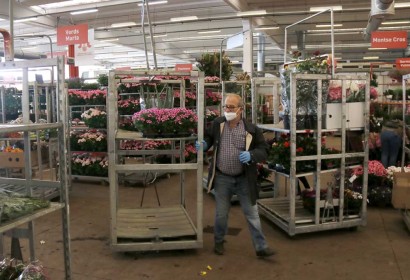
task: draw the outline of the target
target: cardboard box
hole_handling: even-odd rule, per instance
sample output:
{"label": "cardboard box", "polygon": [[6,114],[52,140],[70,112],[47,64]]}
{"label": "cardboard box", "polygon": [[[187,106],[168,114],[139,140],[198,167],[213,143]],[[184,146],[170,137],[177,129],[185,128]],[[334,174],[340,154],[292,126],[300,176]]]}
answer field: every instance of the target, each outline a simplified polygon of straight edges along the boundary
{"label": "cardboard box", "polygon": [[392,193],[392,204],[394,208],[401,209],[410,209],[410,172],[396,172],[393,174],[394,180],[394,181]]}
{"label": "cardboard box", "polygon": [[[0,168],[24,168],[25,166],[25,159],[24,152],[0,152]],[[37,166],[38,162],[37,151],[31,151],[31,163],[32,167]]]}

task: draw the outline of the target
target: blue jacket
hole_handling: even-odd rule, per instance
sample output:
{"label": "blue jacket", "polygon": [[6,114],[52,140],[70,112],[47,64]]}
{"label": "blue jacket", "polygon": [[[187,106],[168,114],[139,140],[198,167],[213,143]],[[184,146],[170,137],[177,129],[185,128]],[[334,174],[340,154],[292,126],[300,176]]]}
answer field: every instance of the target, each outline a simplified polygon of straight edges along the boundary
{"label": "blue jacket", "polygon": [[[255,125],[243,119],[246,133],[245,145],[245,149],[250,152],[251,158],[249,165],[245,165],[245,176],[248,181],[249,194],[252,205],[256,204],[260,190],[257,184],[257,168],[256,163],[266,161],[269,147],[266,142],[261,129]],[[214,188],[213,183],[215,174],[217,154],[219,150],[220,139],[221,133],[226,123],[226,117],[219,117],[214,120],[209,128],[205,131],[204,140],[206,141],[208,149],[213,146],[213,154],[209,169],[208,180],[208,193]]]}

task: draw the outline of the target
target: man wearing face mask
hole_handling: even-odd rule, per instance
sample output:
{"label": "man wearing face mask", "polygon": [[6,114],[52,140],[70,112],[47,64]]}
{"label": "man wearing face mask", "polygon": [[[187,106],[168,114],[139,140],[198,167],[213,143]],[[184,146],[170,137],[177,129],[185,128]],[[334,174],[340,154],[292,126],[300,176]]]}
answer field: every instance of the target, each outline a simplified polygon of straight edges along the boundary
{"label": "man wearing face mask", "polygon": [[[228,227],[228,216],[231,204],[231,198],[235,193],[238,197],[242,210],[246,218],[251,235],[254,248],[258,257],[268,257],[273,255],[274,251],[268,247],[265,237],[262,231],[260,219],[257,208],[256,202],[259,192],[257,185],[257,170],[256,163],[267,159],[268,146],[263,136],[262,132],[258,127],[242,118],[243,107],[244,105],[242,98],[238,95],[234,94],[227,94],[225,101],[224,110],[224,116],[215,119],[205,133],[203,144],[204,152],[213,146],[213,154],[208,179],[208,193],[214,188],[216,204],[215,224],[214,229],[215,254],[220,255],[224,255],[224,237]],[[196,147],[198,151],[201,144],[197,142]]]}

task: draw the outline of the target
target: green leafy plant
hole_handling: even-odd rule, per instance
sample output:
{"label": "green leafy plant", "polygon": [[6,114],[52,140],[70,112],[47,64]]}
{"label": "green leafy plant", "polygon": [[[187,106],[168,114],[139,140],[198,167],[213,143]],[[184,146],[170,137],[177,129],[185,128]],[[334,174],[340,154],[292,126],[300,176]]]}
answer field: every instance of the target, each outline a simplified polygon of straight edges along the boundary
{"label": "green leafy plant", "polygon": [[206,54],[202,54],[201,58],[197,60],[197,66],[199,70],[204,72],[205,76],[213,76],[222,77],[222,80],[229,80],[233,72],[230,60],[225,54],[226,53],[222,53],[222,75],[220,75],[220,53],[204,53]]}
{"label": "green leafy plant", "polygon": [[97,79],[98,84],[101,86],[108,86],[108,75],[104,74],[100,74]]}

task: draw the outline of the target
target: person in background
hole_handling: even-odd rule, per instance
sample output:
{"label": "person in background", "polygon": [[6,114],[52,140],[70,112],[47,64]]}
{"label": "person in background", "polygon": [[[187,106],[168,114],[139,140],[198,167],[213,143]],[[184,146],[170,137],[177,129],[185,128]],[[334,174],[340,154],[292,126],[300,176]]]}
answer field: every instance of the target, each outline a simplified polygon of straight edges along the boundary
{"label": "person in background", "polygon": [[[390,166],[396,166],[400,149],[402,147],[403,133],[403,124],[401,120],[389,120],[384,123],[382,129],[380,136],[381,144],[381,161],[384,167],[387,168]],[[405,142],[408,142],[407,137]]]}
{"label": "person in background", "polygon": [[[261,223],[256,203],[259,193],[259,189],[257,185],[257,163],[267,159],[268,146],[264,138],[261,130],[255,125],[246,121],[242,116],[244,105],[242,98],[238,95],[234,94],[227,94],[225,101],[224,110],[224,116],[216,118],[205,132],[203,144],[204,152],[213,146],[213,155],[210,165],[210,169],[208,179],[208,193],[213,189],[215,193],[216,207],[214,233],[214,240],[215,244],[214,249],[215,254],[220,255],[224,255],[224,237],[228,228],[228,219],[232,196],[236,194],[239,200],[242,211],[246,218],[257,257],[268,257],[276,254],[273,250],[269,248],[262,230]],[[196,145],[197,151],[201,147],[197,140]]]}

